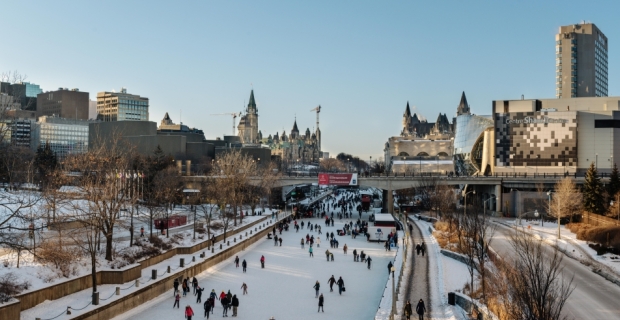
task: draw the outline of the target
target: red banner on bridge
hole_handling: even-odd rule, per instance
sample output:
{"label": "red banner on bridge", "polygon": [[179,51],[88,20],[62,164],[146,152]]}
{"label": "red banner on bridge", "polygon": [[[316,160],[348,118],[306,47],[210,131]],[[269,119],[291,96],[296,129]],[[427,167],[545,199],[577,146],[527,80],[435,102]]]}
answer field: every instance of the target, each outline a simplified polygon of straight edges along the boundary
{"label": "red banner on bridge", "polygon": [[319,185],[324,185],[347,186],[358,186],[358,180],[357,173],[319,173]]}

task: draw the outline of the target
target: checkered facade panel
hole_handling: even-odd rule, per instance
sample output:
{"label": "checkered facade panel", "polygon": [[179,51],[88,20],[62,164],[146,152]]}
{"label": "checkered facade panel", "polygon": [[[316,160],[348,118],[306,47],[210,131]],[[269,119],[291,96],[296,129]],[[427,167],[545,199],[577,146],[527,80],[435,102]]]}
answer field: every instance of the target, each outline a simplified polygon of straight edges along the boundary
{"label": "checkered facade panel", "polygon": [[578,157],[577,148],[577,112],[568,112],[527,112],[501,113],[495,114],[496,166],[538,166],[543,167],[566,166],[576,166]]}

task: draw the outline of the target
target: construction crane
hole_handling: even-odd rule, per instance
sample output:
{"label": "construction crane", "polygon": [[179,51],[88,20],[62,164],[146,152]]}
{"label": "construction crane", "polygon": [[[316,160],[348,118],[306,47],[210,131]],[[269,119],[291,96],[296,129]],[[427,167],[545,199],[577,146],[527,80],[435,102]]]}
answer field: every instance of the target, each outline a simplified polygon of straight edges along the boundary
{"label": "construction crane", "polygon": [[219,114],[209,114],[213,116],[227,115],[232,116],[232,124],[233,132],[232,134],[234,137],[235,133],[235,127],[236,117],[240,116],[242,114],[240,113],[223,113]]}
{"label": "construction crane", "polygon": [[319,115],[321,108],[321,106],[320,105],[315,108],[309,111],[313,112],[316,111],[316,127],[318,131],[319,129]]}

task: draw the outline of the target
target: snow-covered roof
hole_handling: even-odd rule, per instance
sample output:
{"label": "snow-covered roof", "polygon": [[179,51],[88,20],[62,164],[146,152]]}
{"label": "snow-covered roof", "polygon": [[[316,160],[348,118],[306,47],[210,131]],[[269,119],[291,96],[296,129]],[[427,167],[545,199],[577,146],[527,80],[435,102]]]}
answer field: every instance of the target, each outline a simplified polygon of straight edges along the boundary
{"label": "snow-covered roof", "polygon": [[375,222],[380,222],[378,221],[386,222],[390,222],[395,221],[394,217],[390,214],[381,214],[377,213],[379,214],[375,214]]}

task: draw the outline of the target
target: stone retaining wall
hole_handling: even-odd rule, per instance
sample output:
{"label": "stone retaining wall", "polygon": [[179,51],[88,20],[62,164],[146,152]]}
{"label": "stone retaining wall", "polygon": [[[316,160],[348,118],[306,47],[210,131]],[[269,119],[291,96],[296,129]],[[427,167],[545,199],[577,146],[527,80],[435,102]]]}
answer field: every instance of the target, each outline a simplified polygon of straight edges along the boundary
{"label": "stone retaining wall", "polygon": [[[91,274],[72,279],[33,291],[17,295],[16,297],[17,301],[13,304],[0,304],[0,319],[19,319],[19,317],[13,317],[14,309],[19,308],[19,312],[33,307],[47,300],[55,300],[63,297],[92,287],[92,283]],[[177,247],[161,254],[141,261],[136,265],[129,266],[118,270],[101,270],[96,273],[97,284],[123,284],[142,277],[142,270],[156,264],[171,258],[178,254],[191,254],[204,249],[211,243],[208,239],[190,247]],[[268,215],[263,218],[234,230],[227,232],[227,237],[256,226],[265,222],[270,216]],[[217,243],[225,238],[222,234],[215,237]]]}

